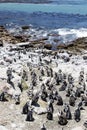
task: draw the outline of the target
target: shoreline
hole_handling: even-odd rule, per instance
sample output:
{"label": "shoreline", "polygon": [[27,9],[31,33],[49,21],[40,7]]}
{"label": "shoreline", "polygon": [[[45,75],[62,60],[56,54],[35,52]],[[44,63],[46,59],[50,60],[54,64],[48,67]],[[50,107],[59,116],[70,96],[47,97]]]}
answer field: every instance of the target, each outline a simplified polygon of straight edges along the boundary
{"label": "shoreline", "polygon": [[[24,47],[27,48],[25,47],[40,48],[45,48],[49,50],[56,51],[66,49],[64,50],[71,51],[73,53],[81,53],[86,50],[87,50],[87,44],[86,46],[87,41],[87,37],[78,38],[69,42],[63,43],[59,40],[60,35],[56,33],[51,33],[51,32],[47,34],[46,35],[48,36],[44,36],[42,33],[42,35],[34,32],[34,29],[33,32],[33,36],[32,34],[32,30],[31,26],[25,25],[26,26],[21,26],[19,29],[19,33],[17,30],[17,33],[15,32],[16,30],[15,30],[11,32],[11,31],[6,29],[4,26],[0,26],[0,46],[4,46],[5,43],[16,45],[17,43],[20,47]],[[51,37],[53,38],[51,38],[53,42],[54,40],[54,44],[53,46],[50,40],[49,42],[49,38]],[[48,32],[43,32],[46,33]],[[28,30],[28,34],[27,32]]]}

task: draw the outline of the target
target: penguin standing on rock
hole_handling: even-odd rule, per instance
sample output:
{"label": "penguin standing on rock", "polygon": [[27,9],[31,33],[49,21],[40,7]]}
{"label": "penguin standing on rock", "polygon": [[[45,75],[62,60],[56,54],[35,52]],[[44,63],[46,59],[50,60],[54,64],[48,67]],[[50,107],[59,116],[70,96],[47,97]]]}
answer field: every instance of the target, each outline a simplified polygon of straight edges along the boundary
{"label": "penguin standing on rock", "polygon": [[28,103],[26,103],[23,107],[22,114],[27,114],[28,112]]}
{"label": "penguin standing on rock", "polygon": [[54,110],[52,102],[50,102],[52,101],[48,102],[47,115],[47,119],[49,120],[53,120],[53,114]]}
{"label": "penguin standing on rock", "polygon": [[73,84],[74,80],[71,74],[68,75],[68,80],[69,84]]}
{"label": "penguin standing on rock", "polygon": [[62,85],[59,89],[59,91],[64,91],[65,90],[67,86],[67,82],[65,81],[63,81]]}
{"label": "penguin standing on rock", "polygon": [[59,95],[55,98],[57,98],[57,105],[63,105],[63,100],[61,96]]}
{"label": "penguin standing on rock", "polygon": [[2,92],[0,95],[0,101],[4,101],[2,102],[7,101],[5,97],[5,92]]}
{"label": "penguin standing on rock", "polygon": [[76,98],[75,99],[74,95],[71,95],[69,99],[69,103],[71,106],[75,106],[75,102]]}
{"label": "penguin standing on rock", "polygon": [[29,108],[26,119],[26,121],[30,121],[30,122],[34,121],[33,114],[33,109],[31,108]]}
{"label": "penguin standing on rock", "polygon": [[67,104],[65,104],[64,109],[65,114],[66,112],[66,116],[67,120],[73,119],[72,118],[72,116],[69,105]]}
{"label": "penguin standing on rock", "polygon": [[61,82],[62,84],[63,79],[62,70],[60,69],[58,73],[58,74],[59,86]]}
{"label": "penguin standing on rock", "polygon": [[58,122],[58,124],[62,125],[66,125],[68,122],[66,116],[63,111],[62,111],[58,113],[58,119],[59,117]]}
{"label": "penguin standing on rock", "polygon": [[80,113],[80,108],[79,107],[75,110],[74,117],[75,121],[78,122],[80,121],[81,111]]}
{"label": "penguin standing on rock", "polygon": [[85,121],[83,125],[87,128],[87,121]]}
{"label": "penguin standing on rock", "polygon": [[13,76],[12,73],[12,68],[8,68],[6,73],[7,75],[7,83],[11,85],[13,88],[14,90],[15,88],[14,83],[12,81]]}
{"label": "penguin standing on rock", "polygon": [[14,99],[15,97],[15,104],[18,105],[20,104],[20,95],[15,95]]}
{"label": "penguin standing on rock", "polygon": [[41,130],[47,130],[44,124],[43,125],[41,128]]}

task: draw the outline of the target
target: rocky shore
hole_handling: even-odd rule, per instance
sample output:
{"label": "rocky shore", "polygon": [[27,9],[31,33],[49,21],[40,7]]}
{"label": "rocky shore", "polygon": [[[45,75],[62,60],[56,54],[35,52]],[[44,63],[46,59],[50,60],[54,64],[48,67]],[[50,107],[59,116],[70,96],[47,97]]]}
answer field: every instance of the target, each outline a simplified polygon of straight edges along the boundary
{"label": "rocky shore", "polygon": [[[15,44],[19,43],[17,44],[21,43],[22,46],[22,42],[24,46],[24,43],[26,47],[29,44],[29,46],[35,48],[35,47],[38,48],[36,47],[41,48],[39,47],[44,48],[51,50],[52,50],[52,49],[54,45],[51,44],[49,40],[50,35],[51,36],[55,38],[51,40],[54,40],[55,43],[57,43],[55,49],[55,50],[59,50],[64,49],[68,51],[70,51],[75,53],[79,52],[77,53],[80,53],[85,50],[87,50],[87,37],[79,38],[71,42],[65,43],[65,44],[61,42],[61,44],[57,38],[59,37],[59,35],[54,33],[50,34],[52,33],[49,33],[48,36],[41,36],[41,33],[40,35],[39,33],[40,36],[36,36],[36,33],[32,35],[32,31],[31,27],[27,26],[23,26],[21,27],[19,32],[18,33],[14,33],[16,30],[12,32],[8,31],[4,26],[0,26],[0,46],[4,46],[5,42],[7,44]],[[29,28],[31,33],[29,34],[27,34],[27,29],[29,32]],[[20,32],[22,33],[19,33]],[[26,44],[27,42],[27,45]]]}
{"label": "rocky shore", "polygon": [[[24,35],[24,33],[14,35],[14,33],[11,33],[4,28],[6,27],[0,26],[0,130],[25,130],[23,129],[30,130],[44,130],[40,128],[44,125],[49,130],[79,130],[83,130],[87,129],[87,123],[86,125],[87,117],[86,113],[87,109],[87,48],[86,41],[87,43],[87,38],[80,38],[67,45],[58,45],[55,51],[52,50],[52,45],[47,43],[47,37],[42,37],[38,39],[37,38],[33,39],[32,35]],[[31,120],[30,119],[29,113],[24,114],[24,108],[23,110],[25,104],[29,105],[28,106],[29,112],[33,113]],[[60,114],[62,113],[66,114],[66,110],[69,106],[72,117],[69,119],[70,116],[64,116]],[[23,25],[22,30],[29,29],[29,27],[24,27]],[[80,111],[76,119],[76,110]],[[53,105],[53,109],[51,113],[50,109]],[[73,97],[73,101],[71,101],[71,97]],[[49,116],[49,112],[53,117]],[[62,119],[60,120],[61,115]]]}

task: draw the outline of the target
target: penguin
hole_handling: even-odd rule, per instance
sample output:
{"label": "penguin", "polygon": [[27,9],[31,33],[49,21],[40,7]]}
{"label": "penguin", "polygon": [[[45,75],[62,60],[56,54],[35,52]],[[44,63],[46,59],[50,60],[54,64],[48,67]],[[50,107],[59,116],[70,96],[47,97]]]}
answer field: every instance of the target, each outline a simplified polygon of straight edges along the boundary
{"label": "penguin", "polygon": [[53,69],[51,67],[50,70],[51,77],[53,77]]}
{"label": "penguin", "polygon": [[45,74],[43,68],[42,68],[40,72],[41,72],[41,76],[44,76]]}
{"label": "penguin", "polygon": [[43,101],[47,101],[48,94],[47,94],[46,90],[43,90],[41,94],[41,98]]}
{"label": "penguin", "polygon": [[79,107],[75,110],[74,117],[75,121],[78,122],[80,121],[81,111],[80,113],[80,108]]}
{"label": "penguin", "polygon": [[79,88],[77,88],[75,94],[76,97],[80,97],[81,95],[81,89]]}
{"label": "penguin", "polygon": [[44,124],[43,125],[41,128],[41,130],[47,130]]}
{"label": "penguin", "polygon": [[74,80],[71,74],[68,75],[68,80],[69,84],[71,84],[75,81]]}
{"label": "penguin", "polygon": [[37,103],[39,99],[39,93],[36,93],[32,98],[32,104],[30,105],[37,105]]}
{"label": "penguin", "polygon": [[0,101],[5,102],[3,101],[7,101],[7,99],[5,97],[5,92],[2,92],[0,95]]}
{"label": "penguin", "polygon": [[69,103],[71,106],[75,106],[75,101],[76,99],[72,94],[69,99]]}
{"label": "penguin", "polygon": [[21,83],[18,83],[18,87],[20,88],[21,92],[23,92],[23,88]]}
{"label": "penguin", "polygon": [[85,121],[83,125],[87,128],[87,121]]}
{"label": "penguin", "polygon": [[72,118],[72,116],[69,105],[67,104],[65,104],[64,111],[66,114],[66,116],[67,120],[73,119]]}
{"label": "penguin", "polygon": [[15,95],[15,104],[18,105],[20,104],[20,95]]}
{"label": "penguin", "polygon": [[47,111],[47,119],[49,120],[53,120],[53,114],[51,110],[49,108]]}
{"label": "penguin", "polygon": [[58,124],[62,125],[66,125],[68,122],[66,116],[63,111],[61,111],[58,116],[59,120],[58,119]]}
{"label": "penguin", "polygon": [[64,91],[66,89],[67,85],[66,81],[63,81],[63,83],[61,87],[60,86],[59,91]]}
{"label": "penguin", "polygon": [[47,119],[49,120],[53,120],[53,114],[54,110],[53,105],[51,101],[51,99],[48,103],[47,114]]}
{"label": "penguin", "polygon": [[63,100],[61,96],[59,94],[57,97],[57,105],[63,105]]}
{"label": "penguin", "polygon": [[31,122],[34,121],[33,114],[33,109],[29,108],[27,115],[26,120],[27,121]]}
{"label": "penguin", "polygon": [[27,114],[28,112],[28,103],[27,103],[23,106],[22,113],[23,114]]}
{"label": "penguin", "polygon": [[59,84],[62,83],[63,79],[62,70],[60,69],[58,73]]}

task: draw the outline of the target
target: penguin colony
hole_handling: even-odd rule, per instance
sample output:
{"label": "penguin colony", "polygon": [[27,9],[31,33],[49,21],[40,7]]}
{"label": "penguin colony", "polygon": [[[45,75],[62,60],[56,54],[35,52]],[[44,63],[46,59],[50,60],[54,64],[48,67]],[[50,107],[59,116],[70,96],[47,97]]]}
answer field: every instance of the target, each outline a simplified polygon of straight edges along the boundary
{"label": "penguin colony", "polygon": [[[50,120],[48,121],[54,120],[55,117],[54,114],[56,110],[57,112],[58,119],[57,117],[58,123],[59,125],[63,126],[67,125],[70,120],[75,120],[76,122],[80,122],[81,118],[81,112],[86,109],[85,108],[87,105],[87,92],[86,83],[87,81],[86,76],[84,71],[86,70],[82,69],[81,69],[79,74],[77,87],[76,85],[75,87],[75,80],[72,74],[67,74],[62,71],[62,69],[59,69],[58,67],[58,63],[55,62],[56,67],[58,68],[55,72],[52,66],[53,62],[58,60],[59,58],[60,57],[56,54],[51,56],[50,59],[51,60],[44,60],[44,62],[43,63],[43,58],[49,55],[42,52],[44,56],[38,55],[39,62],[37,66],[38,67],[35,67],[29,63],[26,64],[29,71],[23,70],[23,73],[21,74],[21,78],[27,82],[28,81],[30,82],[29,87],[27,91],[27,95],[28,99],[25,103],[23,107],[21,109],[21,114],[25,114],[26,116],[25,121],[30,122],[34,122],[35,120],[35,118],[33,114],[35,111],[34,112],[34,107],[40,107],[39,100],[44,102],[47,104],[46,107],[46,112],[41,114],[43,114],[46,116],[46,120]],[[13,89],[15,89],[15,85],[12,81],[13,74],[12,76],[13,71],[11,67],[8,67],[7,72],[7,83],[10,84]],[[7,101],[6,96],[6,91],[2,91],[4,92],[0,93],[0,101],[3,102]],[[16,105],[20,105],[20,95],[15,95],[15,103]],[[22,83],[18,83],[18,86],[21,92],[21,95],[24,90]],[[27,50],[25,50],[17,53],[19,53],[19,60],[22,58],[21,55],[22,52],[25,56]],[[47,130],[47,129],[44,123],[42,121],[42,125],[41,130]],[[69,57],[67,61],[67,57],[66,56],[64,59],[63,57],[64,62],[68,62],[70,60]],[[33,55],[29,55],[29,60],[30,58],[33,63]],[[86,127],[87,127],[87,121],[85,121],[83,125]],[[61,95],[62,92],[64,95],[64,97],[62,96]],[[14,61],[15,63],[17,59],[14,59]],[[33,90],[37,90],[36,92]]]}

